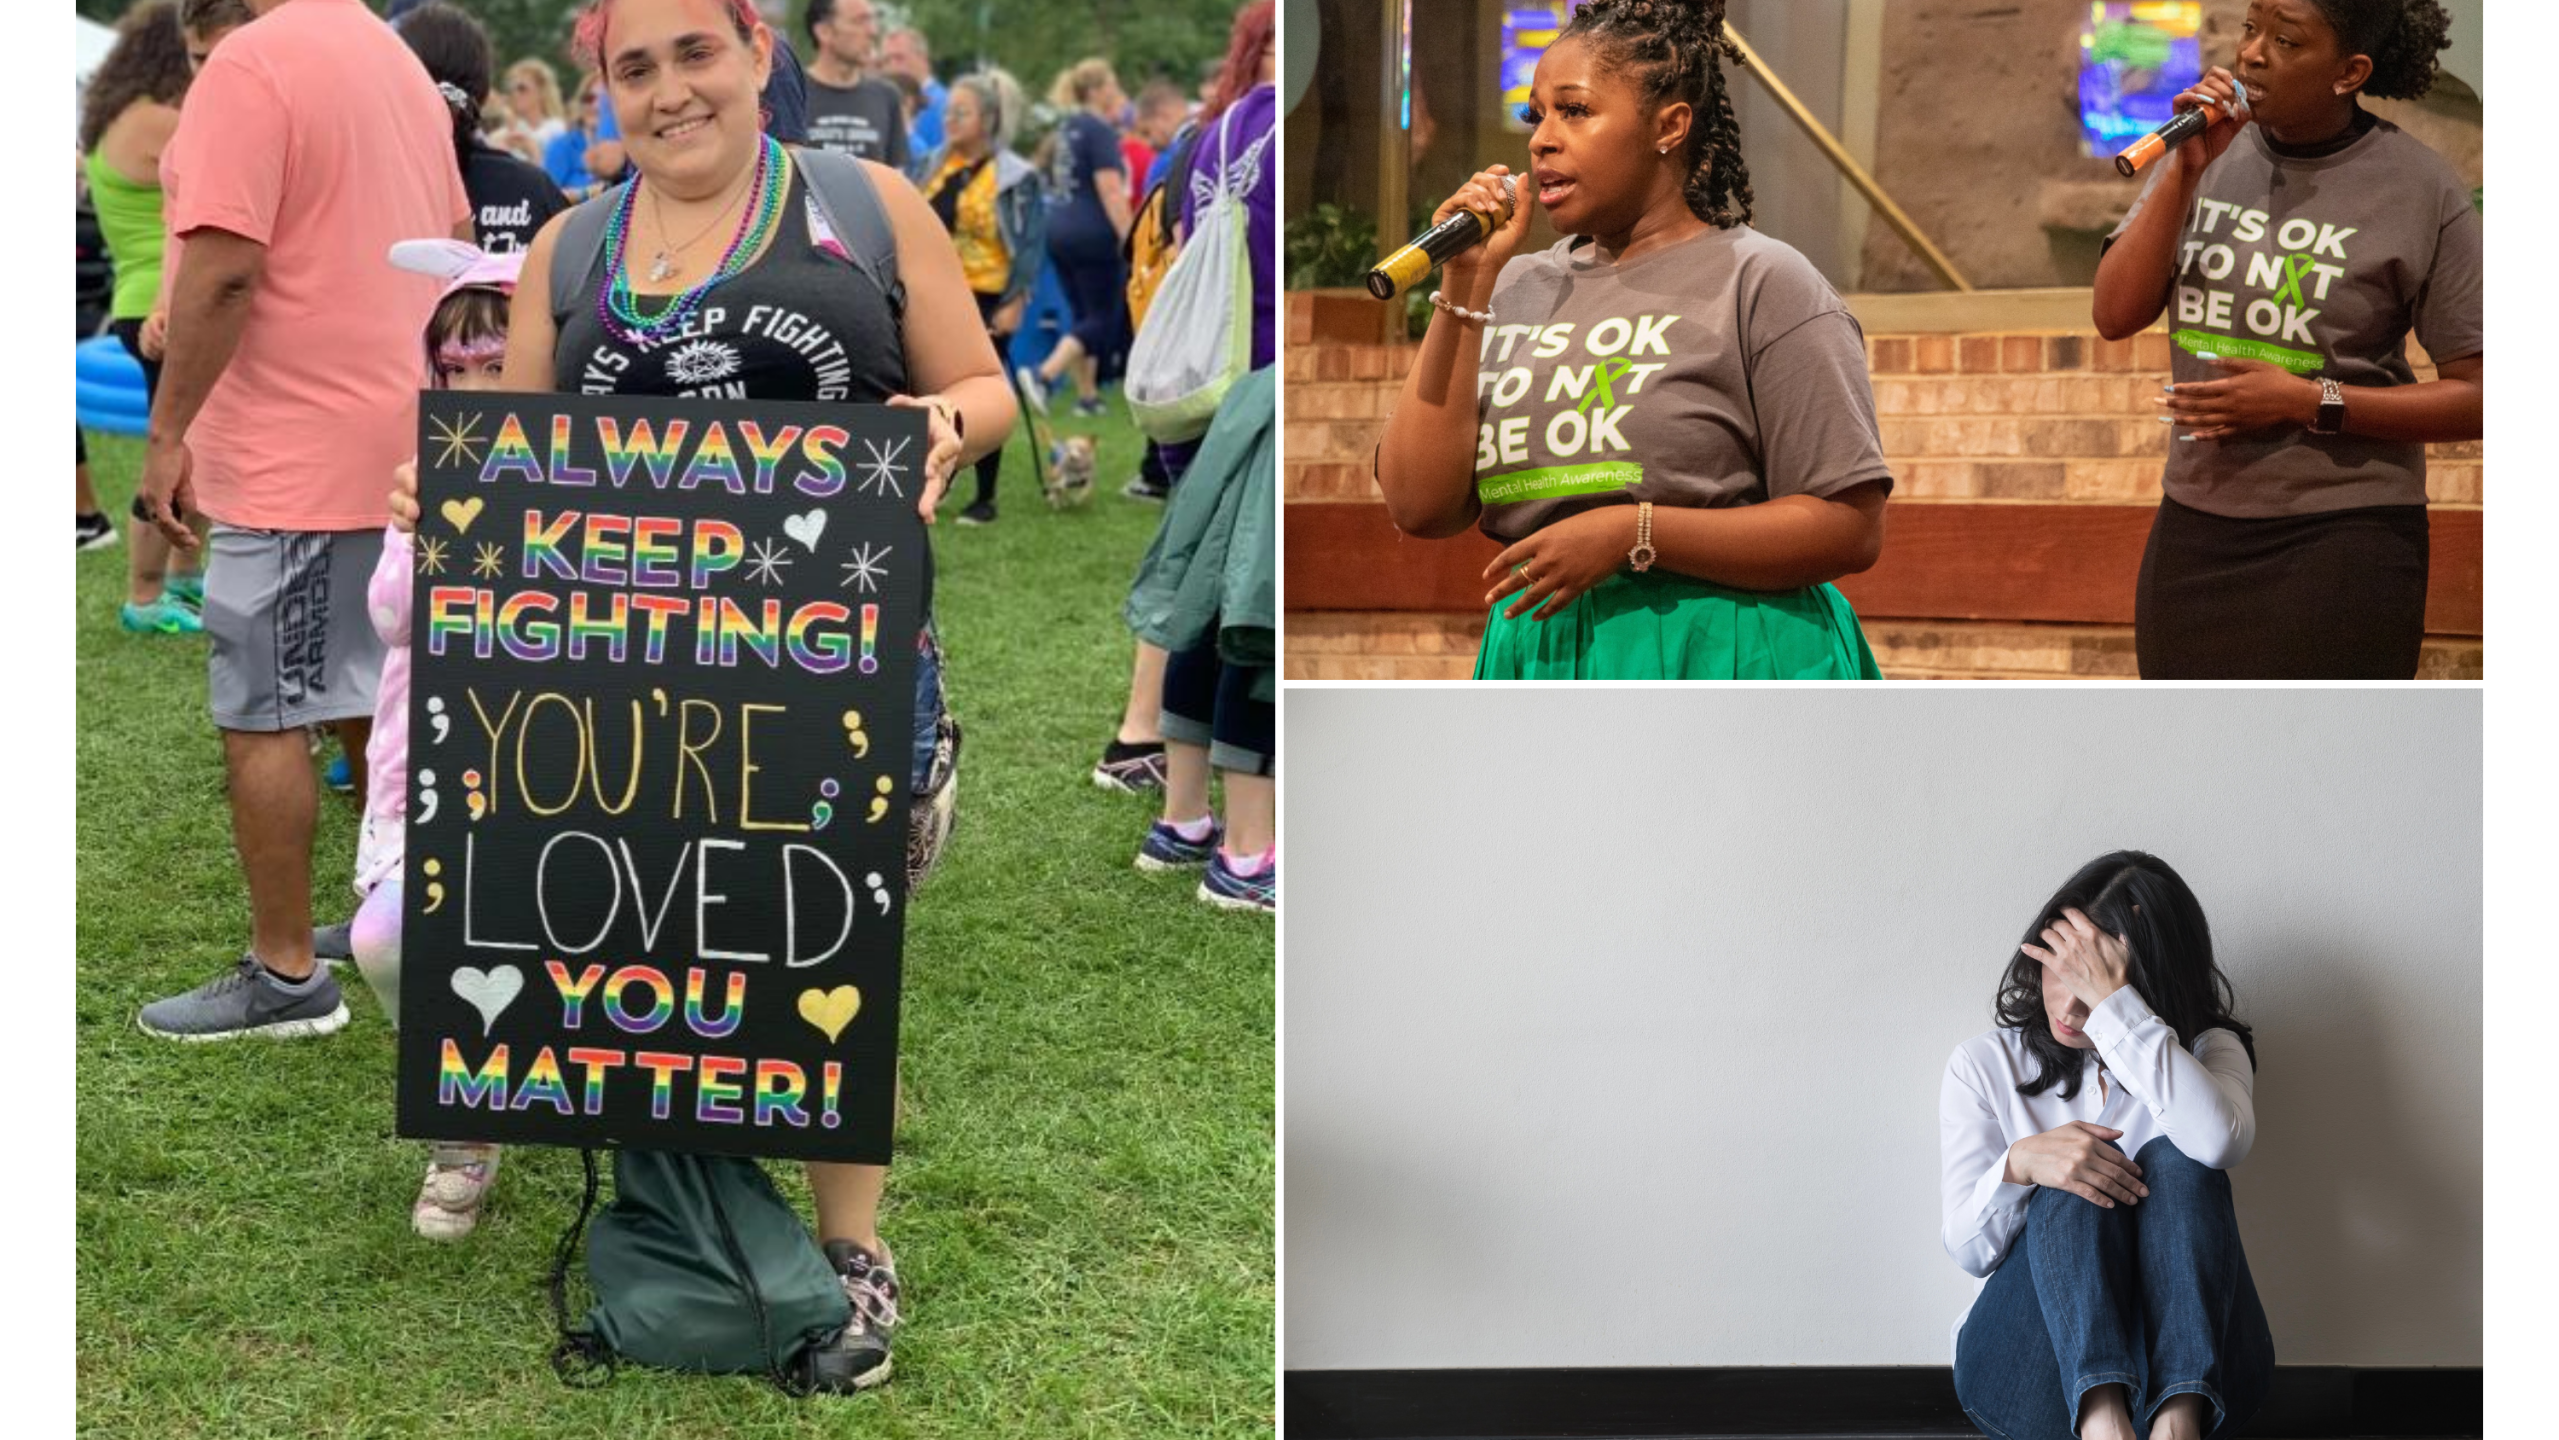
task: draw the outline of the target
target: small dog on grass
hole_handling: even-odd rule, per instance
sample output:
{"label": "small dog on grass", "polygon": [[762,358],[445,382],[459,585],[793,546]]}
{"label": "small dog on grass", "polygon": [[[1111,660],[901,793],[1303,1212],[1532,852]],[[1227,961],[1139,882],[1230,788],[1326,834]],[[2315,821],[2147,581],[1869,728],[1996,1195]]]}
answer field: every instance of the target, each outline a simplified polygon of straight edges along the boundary
{"label": "small dog on grass", "polygon": [[1093,492],[1096,457],[1095,441],[1089,436],[1069,436],[1057,440],[1050,446],[1049,463],[1043,475],[1043,495],[1053,509],[1061,510],[1079,507],[1089,500]]}

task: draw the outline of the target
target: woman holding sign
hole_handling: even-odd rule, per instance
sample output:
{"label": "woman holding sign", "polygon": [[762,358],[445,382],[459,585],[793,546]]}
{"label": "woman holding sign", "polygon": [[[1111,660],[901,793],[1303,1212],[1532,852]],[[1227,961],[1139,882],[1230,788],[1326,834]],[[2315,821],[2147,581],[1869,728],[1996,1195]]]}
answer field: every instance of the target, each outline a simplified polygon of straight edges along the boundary
{"label": "woman holding sign", "polygon": [[[2233,73],[2217,67],[2174,103],[2218,117],[2156,166],[2140,201],[2112,235],[2095,281],[2094,324],[2110,339],[2133,335],[2174,305],[2173,382],[2154,403],[2177,429],[2137,587],[2135,642],[2144,678],[2411,679],[2423,640],[2429,554],[2425,443],[2479,439],[2483,427],[2482,222],[2466,187],[2429,147],[2358,106],[2358,94],[2414,99],[2430,88],[2450,20],[2435,0],[2252,0]],[[2418,384],[2405,352],[2412,329],[2441,378]]]}
{"label": "woman holding sign", "polygon": [[[797,158],[764,135],[758,105],[775,43],[750,0],[600,0],[580,18],[578,41],[599,65],[635,174],[629,185],[555,219],[533,241],[516,294],[504,376],[507,390],[884,404],[928,410],[930,439],[918,507],[928,524],[955,467],[998,445],[1016,420],[1013,400],[958,259],[934,213],[893,169],[856,161],[870,197],[859,212],[822,205],[806,168],[831,157]],[[898,1283],[876,1225],[885,1167],[811,1163],[820,1238],[851,1299],[854,1315],[829,1368],[856,1389],[887,1379]],[[931,863],[948,831],[957,734],[943,710],[939,655],[928,625],[920,644],[910,881]],[[894,254],[864,253],[883,225]],[[413,478],[395,508],[415,522]]]}
{"label": "woman holding sign", "polygon": [[[1408,534],[1446,538],[1474,525],[1507,547],[1484,572],[1491,607],[1474,675],[1479,679],[1880,678],[1853,611],[1828,581],[1869,568],[1880,553],[1889,476],[1882,455],[1860,328],[1827,283],[1797,252],[1748,228],[1752,192],[1722,71],[1724,0],[1591,0],[1539,59],[1529,110],[1531,175],[1488,168],[1438,208],[1435,222],[1464,210],[1507,217],[1486,241],[1447,260],[1429,328],[1375,460],[1394,523]],[[1544,253],[1512,258],[1527,228],[1529,187],[1567,239]]]}

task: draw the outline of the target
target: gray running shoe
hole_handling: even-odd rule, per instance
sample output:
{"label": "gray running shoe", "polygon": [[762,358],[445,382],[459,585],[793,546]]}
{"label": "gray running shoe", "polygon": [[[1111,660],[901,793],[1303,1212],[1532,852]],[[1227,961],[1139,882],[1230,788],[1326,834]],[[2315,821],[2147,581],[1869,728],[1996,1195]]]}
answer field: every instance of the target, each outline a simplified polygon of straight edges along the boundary
{"label": "gray running shoe", "polygon": [[338,985],[326,970],[314,971],[318,982],[307,994],[288,994],[269,979],[254,955],[244,955],[234,969],[188,992],[151,1003],[139,1012],[140,1029],[156,1037],[192,1042],[219,1040],[251,1035],[280,1039],[327,1035],[344,1027],[350,1018]]}
{"label": "gray running shoe", "polygon": [[1092,784],[1103,790],[1136,793],[1163,790],[1168,776],[1168,761],[1162,741],[1133,743],[1114,739],[1108,743],[1102,757],[1091,773]]}
{"label": "gray running shoe", "polygon": [[351,921],[338,924],[314,927],[312,941],[315,958],[323,962],[352,960]]}
{"label": "gray running shoe", "polygon": [[886,1260],[876,1259],[852,1241],[830,1240],[821,1246],[830,1266],[838,1273],[852,1310],[846,1328],[806,1357],[815,1390],[837,1393],[870,1389],[891,1376],[890,1333],[898,1323],[898,1286],[893,1268]]}

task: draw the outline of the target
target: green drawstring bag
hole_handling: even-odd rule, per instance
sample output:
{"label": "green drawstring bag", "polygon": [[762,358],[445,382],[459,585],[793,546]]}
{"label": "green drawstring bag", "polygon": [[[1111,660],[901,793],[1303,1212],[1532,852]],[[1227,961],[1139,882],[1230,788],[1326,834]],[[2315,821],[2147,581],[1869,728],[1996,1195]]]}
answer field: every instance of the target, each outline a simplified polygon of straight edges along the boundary
{"label": "green drawstring bag", "polygon": [[595,1218],[587,1243],[587,1270],[596,1300],[581,1328],[567,1322],[566,1272],[597,1192],[594,1151],[583,1151],[587,1185],[577,1220],[562,1238],[549,1281],[561,1339],[554,1351],[555,1369],[571,1384],[609,1378],[617,1358],[673,1371],[763,1374],[790,1393],[806,1394],[819,1385],[816,1355],[850,1323],[851,1309],[841,1282],[799,1217],[756,1162],[732,1157],[619,1149],[614,1156],[615,1197]]}

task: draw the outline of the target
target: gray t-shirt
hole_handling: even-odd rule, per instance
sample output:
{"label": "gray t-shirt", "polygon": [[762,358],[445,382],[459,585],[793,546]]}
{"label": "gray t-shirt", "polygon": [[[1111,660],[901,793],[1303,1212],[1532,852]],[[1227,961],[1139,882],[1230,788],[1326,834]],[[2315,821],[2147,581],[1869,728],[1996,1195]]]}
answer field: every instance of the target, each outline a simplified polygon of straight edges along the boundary
{"label": "gray t-shirt", "polygon": [[[2336,153],[2310,160],[2277,156],[2253,123],[2204,174],[2179,242],[2172,320],[2174,381],[2182,383],[2222,378],[2198,353],[2262,361],[2353,388],[2414,384],[2404,345],[2411,328],[2437,364],[2483,353],[2481,218],[2455,172],[2432,150],[2385,120]],[[2180,504],[2230,518],[2263,518],[2426,502],[2423,444],[2282,428],[2215,440],[2170,443],[2163,490]],[[2124,224],[2150,199],[2168,168],[2162,164]]]}
{"label": "gray t-shirt", "polygon": [[1506,264],[1492,298],[1479,364],[1476,480],[1483,533],[1508,543],[1584,509],[1641,501],[1696,508],[1744,505],[1793,494],[1832,495],[1866,482],[1892,480],[1882,455],[1862,332],[1831,287],[1797,251],[1744,225],[1697,235],[1623,264],[1606,263],[1571,239]]}
{"label": "gray t-shirt", "polygon": [[823,83],[812,74],[807,76],[808,144],[903,169],[909,157],[901,93],[894,84],[876,77],[867,77],[846,88]]}

